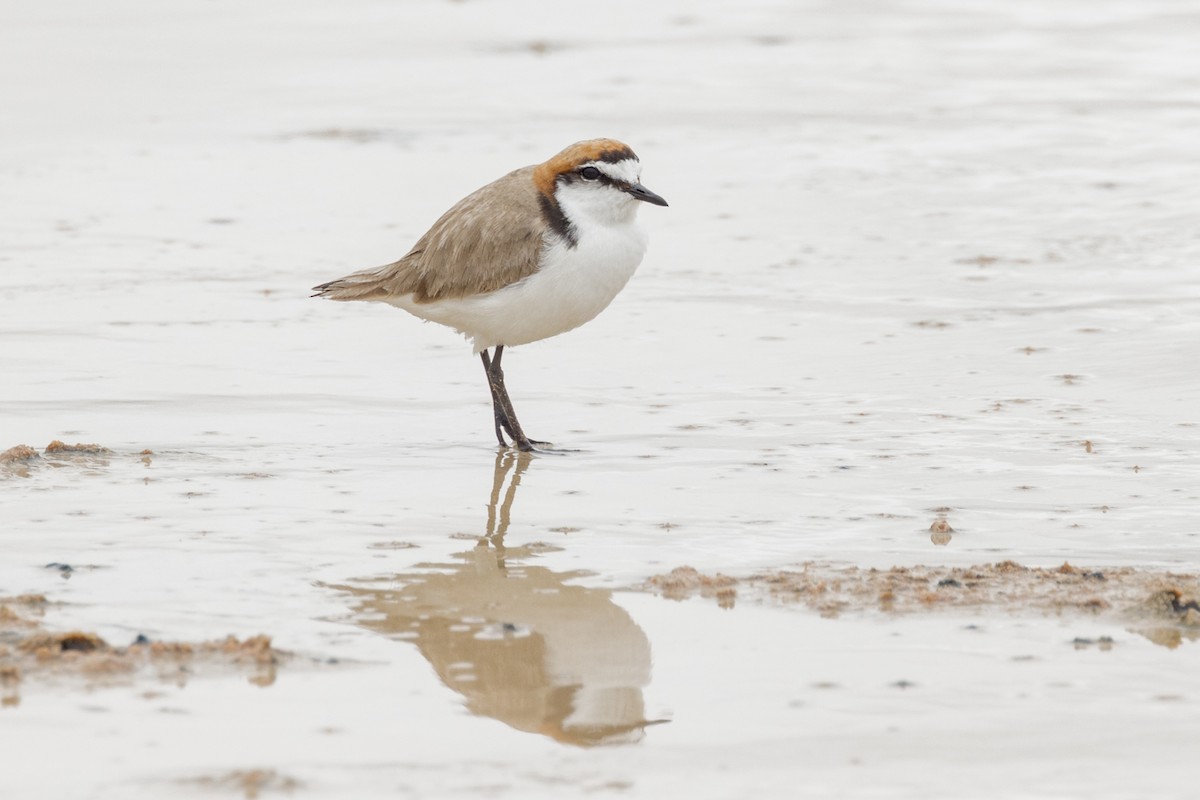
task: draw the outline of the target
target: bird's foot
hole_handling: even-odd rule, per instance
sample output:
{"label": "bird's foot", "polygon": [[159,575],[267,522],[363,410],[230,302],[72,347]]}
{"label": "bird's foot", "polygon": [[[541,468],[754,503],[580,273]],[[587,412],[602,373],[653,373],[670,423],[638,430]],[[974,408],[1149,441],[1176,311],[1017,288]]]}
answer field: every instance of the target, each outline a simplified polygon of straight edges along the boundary
{"label": "bird's foot", "polygon": [[523,452],[546,452],[553,449],[551,443],[533,439],[523,438],[518,439],[514,437],[513,446]]}

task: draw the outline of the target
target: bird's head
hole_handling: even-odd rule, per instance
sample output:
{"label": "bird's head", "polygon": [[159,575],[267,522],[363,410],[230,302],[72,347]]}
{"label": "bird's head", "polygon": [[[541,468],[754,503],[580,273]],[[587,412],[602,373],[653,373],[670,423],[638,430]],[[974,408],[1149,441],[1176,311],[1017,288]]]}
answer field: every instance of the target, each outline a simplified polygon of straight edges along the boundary
{"label": "bird's head", "polygon": [[613,139],[592,139],[573,144],[534,169],[534,181],[543,196],[551,198],[573,218],[588,217],[609,223],[627,220],[634,216],[639,201],[661,206],[669,205],[662,197],[643,186],[640,181],[641,164],[631,147]]}

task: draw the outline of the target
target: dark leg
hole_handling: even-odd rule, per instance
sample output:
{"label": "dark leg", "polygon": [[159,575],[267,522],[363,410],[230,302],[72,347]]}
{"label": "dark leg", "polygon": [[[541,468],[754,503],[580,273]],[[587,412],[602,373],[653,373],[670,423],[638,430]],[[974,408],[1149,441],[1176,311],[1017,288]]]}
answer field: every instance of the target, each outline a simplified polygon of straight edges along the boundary
{"label": "dark leg", "polygon": [[484,366],[493,403],[495,433],[500,446],[507,447],[508,443],[501,432],[502,427],[511,433],[511,427],[504,413],[494,384],[492,380],[492,361],[487,350],[483,350],[480,355]]}
{"label": "dark leg", "polygon": [[529,451],[533,449],[532,443],[525,435],[517,419],[505,386],[501,362],[503,351],[503,345],[498,345],[495,350],[488,373],[489,384],[492,390],[494,398],[499,409],[501,418],[499,422],[509,434],[518,450]]}
{"label": "dark leg", "polygon": [[497,437],[503,442],[503,439],[499,432],[501,427],[508,433],[519,450],[528,452],[535,449],[535,445],[549,444],[529,439],[524,433],[517,418],[505,386],[501,362],[504,346],[498,345],[489,361],[484,353],[484,361],[490,387],[493,397]]}

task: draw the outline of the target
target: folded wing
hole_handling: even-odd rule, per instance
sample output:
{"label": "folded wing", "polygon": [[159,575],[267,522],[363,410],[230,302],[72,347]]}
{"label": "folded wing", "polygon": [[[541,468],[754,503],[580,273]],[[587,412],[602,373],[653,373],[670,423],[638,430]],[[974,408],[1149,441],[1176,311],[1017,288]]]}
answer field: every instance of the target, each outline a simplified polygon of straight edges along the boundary
{"label": "folded wing", "polygon": [[338,300],[380,300],[407,295],[422,303],[492,292],[521,280],[537,271],[548,227],[542,216],[538,192],[533,182],[533,167],[527,167],[513,172],[469,195],[445,213],[402,259],[381,267],[361,271],[315,287],[315,296]]}

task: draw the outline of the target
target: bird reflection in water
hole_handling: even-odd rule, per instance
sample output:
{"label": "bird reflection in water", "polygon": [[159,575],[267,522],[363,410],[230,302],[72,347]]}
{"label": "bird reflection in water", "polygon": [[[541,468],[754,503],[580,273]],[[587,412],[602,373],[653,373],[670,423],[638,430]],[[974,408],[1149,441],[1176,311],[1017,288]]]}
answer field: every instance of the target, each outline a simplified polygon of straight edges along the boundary
{"label": "bird reflection in water", "polygon": [[564,743],[581,746],[636,742],[653,722],[646,720],[642,690],[650,680],[651,654],[648,638],[624,609],[614,603],[610,591],[569,584],[584,572],[558,572],[526,562],[553,548],[535,544],[507,547],[504,542],[519,485],[534,456],[506,449],[497,453],[485,534],[472,549],[455,555],[451,563],[417,565],[421,571],[339,587],[353,595],[359,624],[373,631],[412,640],[446,685],[463,695],[471,712],[499,720],[518,730],[545,735]]}

